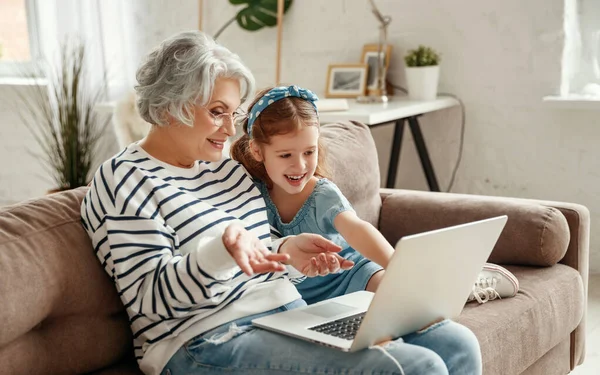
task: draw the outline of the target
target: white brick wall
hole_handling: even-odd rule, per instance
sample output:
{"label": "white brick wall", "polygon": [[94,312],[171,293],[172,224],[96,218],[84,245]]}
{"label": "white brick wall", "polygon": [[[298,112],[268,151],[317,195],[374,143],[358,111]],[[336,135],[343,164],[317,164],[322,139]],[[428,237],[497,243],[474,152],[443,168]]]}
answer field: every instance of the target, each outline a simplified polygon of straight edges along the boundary
{"label": "white brick wall", "polygon": [[[442,52],[441,91],[455,93],[463,99],[467,107],[467,123],[463,160],[453,192],[547,199],[580,203],[590,208],[593,224],[600,219],[600,151],[596,145],[600,135],[599,112],[560,110],[544,106],[541,97],[559,93],[562,46],[562,22],[563,0],[508,0],[492,4],[467,0],[376,0],[382,13],[394,17],[389,29],[393,52],[390,73],[391,80],[403,85],[402,54],[419,44],[428,44]],[[328,63],[359,62],[363,44],[377,41],[377,25],[366,0],[297,0],[286,17],[283,43],[282,80],[323,92]],[[14,127],[12,115],[0,108],[0,161],[0,202],[26,198],[44,192],[35,176],[35,164],[24,151],[27,141],[22,132],[6,131]],[[142,11],[143,2],[136,0],[137,56],[165,37],[177,31],[197,27],[197,1],[170,2],[154,0]],[[451,109],[422,117],[421,124],[441,187],[447,186],[456,157],[460,130],[460,110]],[[261,87],[274,83],[276,29],[266,29],[252,34],[233,25],[222,34],[220,41],[241,56],[254,72]],[[427,189],[409,132],[405,132],[405,139],[397,181],[398,188]],[[211,35],[235,13],[235,8],[223,0],[205,0],[204,29]],[[389,157],[391,129],[374,129],[383,177]],[[592,229],[591,246],[591,271],[600,273],[600,239]],[[9,159],[23,161],[24,167],[17,169]]]}

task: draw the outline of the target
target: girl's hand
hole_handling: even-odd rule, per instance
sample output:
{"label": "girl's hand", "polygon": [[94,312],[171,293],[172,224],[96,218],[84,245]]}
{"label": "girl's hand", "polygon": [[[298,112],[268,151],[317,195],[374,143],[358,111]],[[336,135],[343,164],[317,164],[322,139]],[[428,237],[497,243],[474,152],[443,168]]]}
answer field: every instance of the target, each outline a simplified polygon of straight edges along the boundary
{"label": "girl's hand", "polygon": [[240,223],[233,223],[226,228],[222,236],[223,243],[230,254],[244,273],[251,277],[255,273],[280,272],[285,270],[285,266],[280,263],[288,260],[289,256],[285,254],[275,254],[269,251],[255,235],[248,231]]}
{"label": "girl's hand", "polygon": [[280,247],[279,254],[288,254],[290,259],[287,263],[291,265],[303,274],[309,277],[320,276],[324,276],[330,273],[336,272],[341,269],[346,270],[352,268],[354,262],[346,259],[337,254],[341,249],[339,246],[317,234],[303,233],[287,239],[283,243]]}

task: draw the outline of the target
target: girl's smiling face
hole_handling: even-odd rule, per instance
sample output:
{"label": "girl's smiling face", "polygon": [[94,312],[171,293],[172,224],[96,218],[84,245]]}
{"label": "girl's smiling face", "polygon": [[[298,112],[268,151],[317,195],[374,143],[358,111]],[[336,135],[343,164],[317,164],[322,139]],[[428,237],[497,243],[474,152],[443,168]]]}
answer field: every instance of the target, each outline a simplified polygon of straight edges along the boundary
{"label": "girl's smiling face", "polygon": [[301,193],[315,173],[318,162],[318,149],[319,129],[315,126],[302,126],[299,130],[289,133],[270,137],[269,144],[262,144],[259,149],[256,144],[252,144],[252,152],[255,158],[263,163],[268,174],[273,183],[273,189],[281,190],[286,193],[291,195]]}

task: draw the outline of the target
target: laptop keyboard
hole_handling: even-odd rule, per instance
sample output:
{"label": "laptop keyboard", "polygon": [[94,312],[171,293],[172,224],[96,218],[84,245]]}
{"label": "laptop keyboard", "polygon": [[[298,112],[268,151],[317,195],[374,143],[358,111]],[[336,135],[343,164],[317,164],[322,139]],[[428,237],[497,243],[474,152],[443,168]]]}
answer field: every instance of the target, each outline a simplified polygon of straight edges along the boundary
{"label": "laptop keyboard", "polygon": [[348,340],[353,340],[360,326],[364,316],[366,312],[362,312],[364,313],[357,314],[322,324],[308,328],[311,330]]}

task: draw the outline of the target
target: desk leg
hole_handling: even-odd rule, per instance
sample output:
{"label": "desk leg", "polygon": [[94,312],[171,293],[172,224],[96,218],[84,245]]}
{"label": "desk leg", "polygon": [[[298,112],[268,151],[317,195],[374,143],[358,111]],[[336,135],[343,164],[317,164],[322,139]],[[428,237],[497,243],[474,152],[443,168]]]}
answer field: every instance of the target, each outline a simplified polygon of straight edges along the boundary
{"label": "desk leg", "polygon": [[403,135],[405,122],[405,119],[398,119],[395,124],[392,146],[392,150],[391,152],[386,183],[386,188],[394,188],[398,166]]}
{"label": "desk leg", "polygon": [[413,117],[408,118],[409,124],[414,140],[428,184],[431,191],[439,192],[440,190],[429,156],[424,140],[417,117],[413,115]]}

